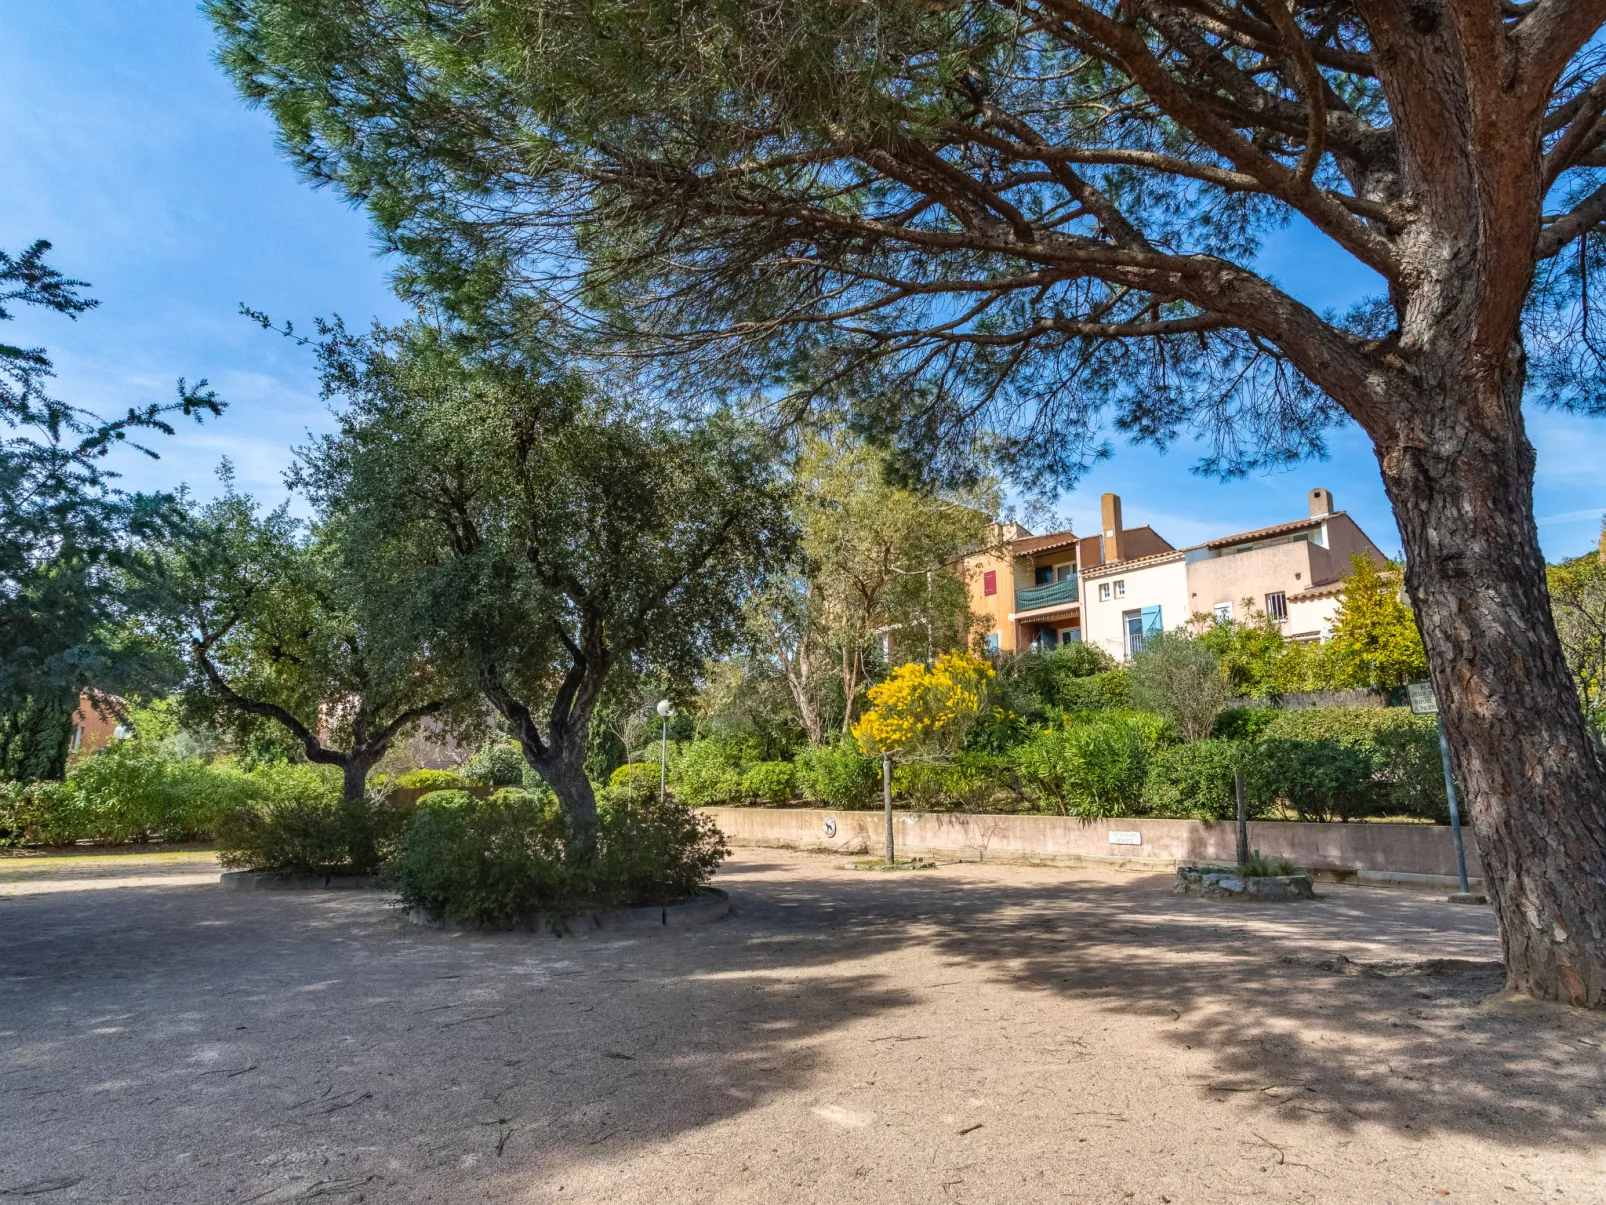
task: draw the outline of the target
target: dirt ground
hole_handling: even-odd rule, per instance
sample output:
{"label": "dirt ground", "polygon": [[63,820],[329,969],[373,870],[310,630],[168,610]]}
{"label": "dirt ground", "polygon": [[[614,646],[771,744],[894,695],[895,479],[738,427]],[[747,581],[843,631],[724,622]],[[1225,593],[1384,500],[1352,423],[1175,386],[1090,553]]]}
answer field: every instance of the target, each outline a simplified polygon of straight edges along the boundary
{"label": "dirt ground", "polygon": [[1489,912],[1404,892],[1329,886],[1318,903],[1259,907],[1174,898],[1162,877],[968,864],[894,876],[845,871],[824,857],[746,849],[720,875],[735,915],[699,929],[618,939],[448,933],[405,925],[380,896],[347,892],[234,894],[217,889],[206,854],[0,862],[0,1198],[48,1202],[452,1202],[822,1202],[1606,1202],[1606,1027],[1596,1018],[1498,999],[1497,942]]}

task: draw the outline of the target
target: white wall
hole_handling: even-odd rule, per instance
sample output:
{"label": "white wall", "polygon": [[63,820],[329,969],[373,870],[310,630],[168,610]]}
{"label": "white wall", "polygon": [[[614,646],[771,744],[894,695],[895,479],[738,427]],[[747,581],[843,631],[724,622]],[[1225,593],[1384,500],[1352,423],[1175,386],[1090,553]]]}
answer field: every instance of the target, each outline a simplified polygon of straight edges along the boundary
{"label": "white wall", "polygon": [[[1160,606],[1162,627],[1170,630],[1186,624],[1190,618],[1186,565],[1180,556],[1174,560],[1125,568],[1111,566],[1109,572],[1090,579],[1084,576],[1081,589],[1084,641],[1097,645],[1119,660],[1126,660],[1125,634],[1122,616],[1126,612],[1153,606]],[[1115,598],[1113,585],[1124,581],[1124,597]],[[1101,586],[1112,585],[1112,597],[1107,601],[1102,599]]]}
{"label": "white wall", "polygon": [[1288,598],[1289,610],[1289,621],[1284,627],[1284,635],[1304,637],[1313,632],[1317,633],[1321,642],[1331,638],[1333,620],[1341,600],[1340,594],[1300,601],[1291,593]]}

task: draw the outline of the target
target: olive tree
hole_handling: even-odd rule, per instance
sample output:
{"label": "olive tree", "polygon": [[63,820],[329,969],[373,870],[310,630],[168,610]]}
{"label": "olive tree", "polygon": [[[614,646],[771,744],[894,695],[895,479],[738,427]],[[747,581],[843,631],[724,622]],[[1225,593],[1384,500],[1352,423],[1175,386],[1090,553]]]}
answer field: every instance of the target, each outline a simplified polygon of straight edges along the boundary
{"label": "olive tree", "polygon": [[186,711],[226,730],[266,722],[282,727],[309,762],[340,768],[354,869],[371,871],[377,855],[362,819],[368,775],[394,743],[427,718],[454,719],[473,728],[476,715],[462,704],[471,696],[439,671],[427,648],[390,620],[386,572],[375,558],[355,556],[338,518],[309,528],[290,517],[287,504],[265,513],[250,496],[236,491],[226,470],[222,496],[207,504],[188,503],[188,521],[150,555],[138,572],[148,605],[167,641],[190,668],[182,688]]}
{"label": "olive tree", "polygon": [[432,666],[480,692],[510,728],[530,766],[551,786],[564,810],[575,849],[583,854],[594,836],[597,801],[585,768],[589,728],[610,679],[627,670],[688,685],[708,658],[729,648],[739,634],[743,601],[793,549],[786,490],[767,442],[723,412],[688,418],[590,379],[529,344],[467,354],[431,330],[413,327],[356,338],[334,328],[322,346],[326,389],[341,401],[339,430],[305,450],[299,476],[329,513],[340,514],[367,555],[390,566],[391,622],[429,647]]}

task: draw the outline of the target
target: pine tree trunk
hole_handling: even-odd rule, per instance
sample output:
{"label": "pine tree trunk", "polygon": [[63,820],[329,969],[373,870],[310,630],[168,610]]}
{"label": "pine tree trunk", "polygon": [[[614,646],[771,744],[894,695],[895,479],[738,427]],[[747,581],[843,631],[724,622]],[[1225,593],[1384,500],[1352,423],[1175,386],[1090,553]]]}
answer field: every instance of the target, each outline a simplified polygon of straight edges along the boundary
{"label": "pine tree trunk", "polygon": [[1524,371],[1519,348],[1501,365],[1481,369],[1450,357],[1440,359],[1443,372],[1423,374],[1423,389],[1396,430],[1377,442],[1383,476],[1405,542],[1406,582],[1427,650],[1432,680],[1444,713],[1456,775],[1464,786],[1489,894],[1499,921],[1509,987],[1536,997],[1606,1008],[1606,771],[1594,751],[1554,627],[1532,506],[1535,453],[1526,438],[1520,410]]}

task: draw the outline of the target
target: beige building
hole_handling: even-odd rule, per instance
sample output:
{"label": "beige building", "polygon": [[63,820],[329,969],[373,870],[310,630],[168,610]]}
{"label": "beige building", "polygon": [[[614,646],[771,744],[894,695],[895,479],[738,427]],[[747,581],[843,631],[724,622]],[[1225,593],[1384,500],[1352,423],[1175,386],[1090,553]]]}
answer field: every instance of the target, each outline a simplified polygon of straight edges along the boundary
{"label": "beige building", "polygon": [[1310,491],[1308,517],[1147,556],[1120,556],[1083,572],[1083,636],[1121,660],[1129,660],[1147,635],[1185,625],[1199,615],[1221,619],[1243,619],[1260,612],[1279,625],[1288,639],[1314,641],[1328,639],[1352,555],[1363,554],[1382,562],[1384,554],[1346,513],[1334,510],[1331,492],[1321,487]]}
{"label": "beige building", "polygon": [[1095,643],[1120,660],[1129,660],[1148,634],[1189,624],[1197,614],[1235,620],[1260,612],[1277,622],[1290,640],[1327,639],[1352,555],[1360,553],[1382,560],[1382,554],[1353,520],[1333,508],[1331,492],[1321,488],[1310,490],[1308,517],[1177,549],[1149,526],[1124,527],[1120,496],[1104,494],[1099,535],[1079,538],[1070,530],[1035,536],[1016,523],[1000,531],[999,548],[969,558],[965,565],[972,614],[979,619],[985,645],[992,653],[1051,647],[1070,640]]}

